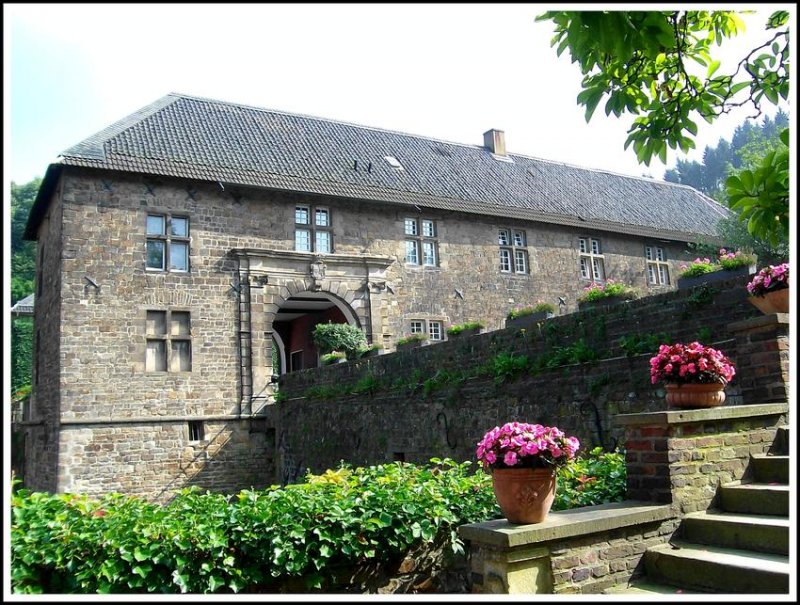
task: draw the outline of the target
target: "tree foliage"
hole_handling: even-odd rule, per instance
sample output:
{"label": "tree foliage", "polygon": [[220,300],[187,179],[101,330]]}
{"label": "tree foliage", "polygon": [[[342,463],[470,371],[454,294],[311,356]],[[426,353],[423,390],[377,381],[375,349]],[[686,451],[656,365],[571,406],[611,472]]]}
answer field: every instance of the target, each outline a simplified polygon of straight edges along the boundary
{"label": "tree foliage", "polygon": [[[694,148],[698,117],[710,122],[738,107],[751,107],[755,118],[760,117],[764,101],[776,104],[789,96],[789,13],[783,10],[772,13],[766,25],[764,42],[746,54],[731,73],[719,73],[720,61],[712,56],[712,49],[745,29],[743,22],[735,11],[639,11],[601,12],[548,11],[536,19],[553,21],[556,33],[552,41],[559,56],[568,48],[573,61],[579,65],[583,78],[577,102],[586,108],[587,122],[605,97],[605,115],[629,113],[635,116],[624,147],[632,146],[639,161],[647,165],[655,155],[666,164],[668,149],[687,151]],[[784,228],[788,232],[788,184],[783,168],[788,159],[788,151],[768,154],[755,171],[726,182],[731,205],[747,223],[752,235],[774,240]]]}
{"label": "tree foliage", "polygon": [[35,263],[36,247],[34,242],[24,241],[23,236],[32,206],[41,183],[41,178],[36,178],[31,181],[22,185],[11,182],[11,271],[12,281],[11,286],[12,304],[34,292]]}
{"label": "tree foliage", "polygon": [[363,332],[358,327],[343,323],[336,324],[332,323],[326,323],[316,325],[312,335],[314,343],[321,353],[325,354],[337,351],[345,353],[349,361],[358,358],[357,352],[361,349],[366,348],[367,344],[366,338]]}

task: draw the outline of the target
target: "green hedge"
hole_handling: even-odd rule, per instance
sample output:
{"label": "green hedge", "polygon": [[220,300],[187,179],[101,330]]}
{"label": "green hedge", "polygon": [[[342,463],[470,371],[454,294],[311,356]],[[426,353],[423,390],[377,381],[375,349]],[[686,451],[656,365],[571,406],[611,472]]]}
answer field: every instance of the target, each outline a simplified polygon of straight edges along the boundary
{"label": "green hedge", "polygon": [[[164,506],[113,493],[96,500],[78,495],[33,493],[23,489],[12,494],[11,560],[12,586],[15,593],[160,593],[273,592],[276,583],[291,578],[303,578],[309,590],[326,590],[337,569],[370,561],[399,561],[413,545],[446,539],[455,554],[464,550],[456,531],[459,525],[501,517],[491,487],[491,477],[469,462],[432,459],[429,465],[396,463],[353,469],[349,466],[306,477],[306,483],[260,491],[245,490],[231,497],[187,488]],[[600,452],[595,452],[592,470],[607,474]],[[575,493],[571,479],[560,479],[559,492]],[[565,507],[576,499],[559,497],[554,508]]]}

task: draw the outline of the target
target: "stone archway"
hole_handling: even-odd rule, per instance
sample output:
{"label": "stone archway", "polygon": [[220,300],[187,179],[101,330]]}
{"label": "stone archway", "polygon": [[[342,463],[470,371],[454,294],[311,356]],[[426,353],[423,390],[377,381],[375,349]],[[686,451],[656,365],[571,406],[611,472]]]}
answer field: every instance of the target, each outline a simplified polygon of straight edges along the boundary
{"label": "stone archway", "polygon": [[337,296],[320,290],[300,292],[286,299],[274,315],[272,322],[273,337],[278,345],[280,362],[280,374],[317,366],[318,353],[312,339],[312,334],[315,326],[320,323],[347,323],[361,328],[362,326],[356,313],[348,303]]}
{"label": "stone archway", "polygon": [[[386,271],[395,261],[394,257],[359,254],[332,254],[318,255],[302,252],[267,249],[234,249],[232,254],[237,264],[237,283],[231,285],[238,304],[240,367],[240,415],[257,414],[259,409],[271,400],[274,370],[272,361],[275,345],[284,370],[291,364],[291,343],[287,343],[287,333],[280,333],[280,324],[297,305],[324,307],[324,311],[332,313],[334,308],[341,314],[338,319],[362,328],[369,343],[377,335],[382,345],[387,292]],[[315,312],[323,309],[309,308]]]}

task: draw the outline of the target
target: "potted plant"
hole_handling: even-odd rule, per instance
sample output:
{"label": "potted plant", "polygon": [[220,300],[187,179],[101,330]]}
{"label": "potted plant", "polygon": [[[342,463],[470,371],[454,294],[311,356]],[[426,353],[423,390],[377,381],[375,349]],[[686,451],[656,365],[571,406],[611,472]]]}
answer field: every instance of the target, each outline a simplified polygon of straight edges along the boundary
{"label": "potted plant", "polygon": [[481,321],[473,321],[471,322],[466,322],[462,324],[453,325],[447,328],[446,333],[451,337],[464,337],[479,334],[485,326]]}
{"label": "potted plant", "polygon": [[359,349],[359,357],[362,358],[372,357],[378,355],[383,348],[382,344],[372,344],[365,348]]}
{"label": "potted plant", "polygon": [[578,305],[580,309],[610,306],[619,302],[635,299],[639,297],[639,291],[631,286],[625,284],[612,279],[608,279],[603,283],[592,282],[584,288],[583,294],[578,299]]}
{"label": "potted plant", "polygon": [[539,300],[532,305],[517,307],[508,312],[505,322],[506,328],[514,327],[517,328],[528,328],[537,322],[554,317],[555,305]]}
{"label": "potted plant", "polygon": [[407,334],[399,339],[397,342],[397,349],[399,350],[418,347],[423,345],[428,340],[428,335],[421,333],[415,333],[413,334]]}
{"label": "potted plant", "polygon": [[346,354],[342,352],[336,351],[335,351],[321,355],[320,360],[323,366],[324,366],[347,361]]}
{"label": "potted plant", "polygon": [[334,351],[338,351],[343,353],[347,359],[352,360],[358,358],[358,351],[367,346],[366,338],[361,329],[355,326],[344,323],[333,324],[329,322],[316,325],[312,334],[312,338],[315,345],[321,354],[330,353]]}
{"label": "potted plant", "polygon": [[519,422],[509,422],[500,427],[496,427],[489,431],[477,445],[476,455],[485,470],[491,473],[495,495],[502,512],[510,523],[539,523],[545,519],[555,498],[556,482],[556,469],[574,458],[580,446],[577,437],[569,437],[559,428]]}
{"label": "potted plant", "polygon": [[701,258],[696,258],[688,264],[681,264],[677,287],[681,289],[705,283],[727,279],[751,274],[755,272],[756,257],[752,253],[737,250],[733,253],[722,247],[719,251],[717,259],[713,260],[707,257]]}
{"label": "potted plant", "polygon": [[689,344],[678,343],[661,345],[657,354],[650,359],[651,383],[664,382],[666,390],[666,401],[670,406],[690,408],[720,406],[725,400],[725,387],[735,375],[734,363],[720,351],[695,341]]}
{"label": "potted plant", "polygon": [[761,269],[750,281],[746,287],[750,296],[748,300],[765,314],[776,313],[787,313],[789,309],[789,263],[783,263],[777,266],[770,265]]}

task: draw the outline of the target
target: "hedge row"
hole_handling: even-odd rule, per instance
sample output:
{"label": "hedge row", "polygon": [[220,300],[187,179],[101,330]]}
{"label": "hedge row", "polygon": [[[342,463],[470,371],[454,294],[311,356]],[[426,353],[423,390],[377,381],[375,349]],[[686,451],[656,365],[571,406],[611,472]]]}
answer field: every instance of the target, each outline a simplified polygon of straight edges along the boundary
{"label": "hedge row", "polygon": [[[491,478],[472,463],[433,459],[429,465],[396,463],[353,469],[346,465],[319,475],[307,475],[305,483],[259,491],[245,490],[232,496],[186,489],[164,506],[116,493],[94,500],[74,494],[48,494],[18,490],[12,494],[11,562],[12,586],[15,593],[174,593],[272,592],[279,581],[302,577],[309,591],[330,588],[335,570],[369,561],[399,561],[413,546],[445,539],[454,553],[464,552],[456,531],[458,525],[500,517],[491,486]],[[618,473],[619,462],[597,451],[562,470],[555,509],[622,498],[622,493],[608,493],[608,474]],[[586,470],[607,478],[587,478]]]}

